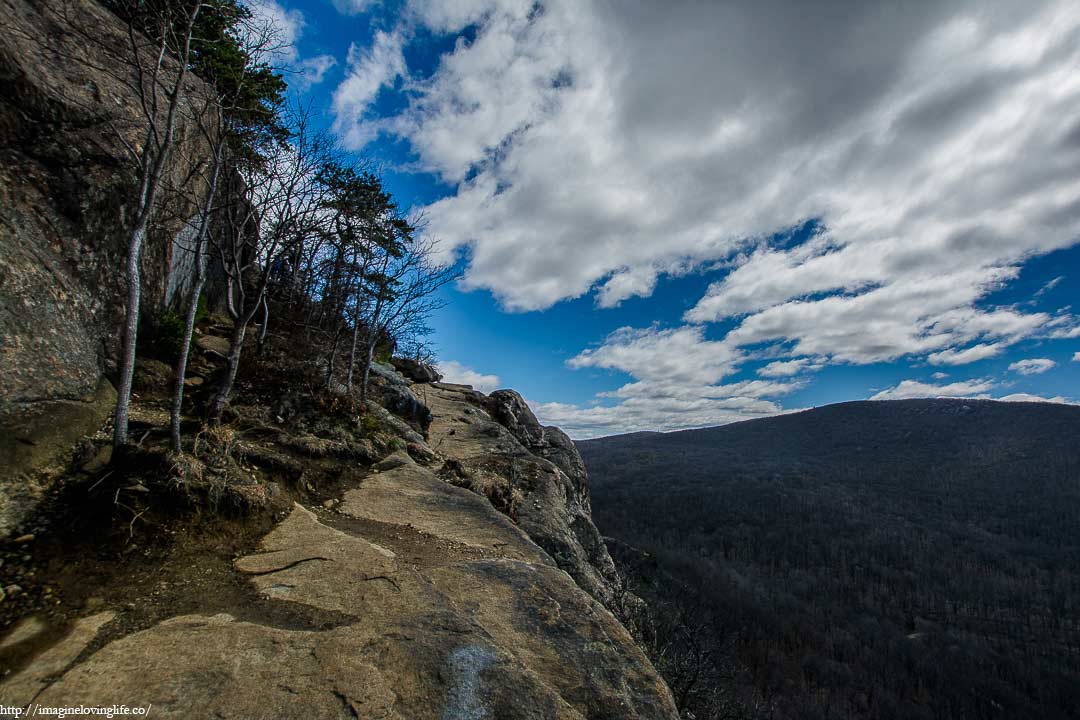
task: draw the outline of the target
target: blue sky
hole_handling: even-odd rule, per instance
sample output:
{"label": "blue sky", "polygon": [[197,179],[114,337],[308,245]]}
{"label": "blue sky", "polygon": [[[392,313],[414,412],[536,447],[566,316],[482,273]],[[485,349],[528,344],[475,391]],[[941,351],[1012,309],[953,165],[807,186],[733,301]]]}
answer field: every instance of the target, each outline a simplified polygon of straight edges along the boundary
{"label": "blue sky", "polygon": [[970,0],[901,4],[783,0],[667,3],[586,0],[261,0],[258,12],[277,21],[293,46],[281,60],[295,71],[291,83],[347,148],[377,163],[399,203],[425,215],[428,231],[465,273],[434,320],[433,345],[450,379],[521,391],[543,421],[564,427],[575,437],[712,425],[846,400],[938,396],[1080,401],[1080,316],[1080,247],[1080,6],[1066,0]]}

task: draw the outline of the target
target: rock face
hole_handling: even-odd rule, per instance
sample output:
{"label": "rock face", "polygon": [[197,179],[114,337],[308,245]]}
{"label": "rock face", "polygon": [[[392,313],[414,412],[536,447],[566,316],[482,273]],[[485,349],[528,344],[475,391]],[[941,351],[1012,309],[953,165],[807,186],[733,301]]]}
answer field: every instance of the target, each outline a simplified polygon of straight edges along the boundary
{"label": "rock face", "polygon": [[408,358],[398,358],[396,357],[391,360],[392,365],[405,376],[414,382],[425,383],[439,382],[443,376],[432,365]]}
{"label": "rock face", "polygon": [[369,392],[378,400],[379,405],[423,432],[427,430],[432,420],[431,411],[414,393],[407,378],[390,366],[379,363],[372,363]]}
{"label": "rock face", "polygon": [[429,444],[438,452],[456,461],[460,473],[473,480],[473,487],[488,487],[502,483],[521,495],[516,510],[519,526],[589,593],[608,608],[617,608],[625,600],[619,576],[602,538],[592,521],[585,467],[572,441],[558,428],[542,427],[519,394],[503,389],[486,396],[466,386],[439,383],[418,387],[416,394],[430,406],[436,418],[429,429]]}
{"label": "rock face", "polygon": [[[113,368],[124,307],[125,201],[134,194],[136,180],[119,136],[134,146],[141,143],[135,95],[124,76],[125,65],[113,55],[127,46],[123,27],[111,13],[92,0],[45,2],[37,0],[0,0],[4,29],[0,36],[0,437],[20,433],[26,417],[42,417],[61,404],[83,402],[94,395],[104,374]],[[142,259],[143,307],[153,313],[175,301],[191,267],[172,241],[184,228],[183,222],[161,220],[146,243]],[[187,173],[187,158],[206,156],[201,135],[190,120],[181,120],[166,184],[173,185]],[[4,501],[10,494],[23,495],[23,488],[0,487],[0,531],[18,520],[21,506]],[[171,210],[161,216],[190,217],[195,210],[167,191],[160,200]],[[6,485],[33,468],[6,469],[1,475]],[[63,425],[63,413],[41,427]],[[199,94],[201,84],[193,79],[189,97]],[[189,118],[196,104],[192,100],[181,113]]]}
{"label": "rock face", "polygon": [[72,458],[72,449],[79,439],[98,430],[115,406],[116,392],[107,380],[103,380],[85,396],[72,399],[49,399],[26,404],[21,410],[17,429],[0,433],[0,515],[0,536],[7,536],[14,530],[17,519],[30,512],[54,478],[67,469]]}
{"label": "rock face", "polygon": [[[450,485],[401,454],[344,496],[335,513],[300,507],[264,538],[257,552],[235,561],[262,595],[334,621],[319,630],[239,620],[230,614],[180,616],[111,642],[74,665],[49,666],[60,678],[47,685],[34,662],[0,686],[6,705],[109,705],[124,697],[152,704],[158,717],[454,719],[589,719],[678,718],[670,693],[621,624],[581,588],[528,536],[477,494]],[[55,654],[72,661],[93,638],[97,620],[89,617]]]}

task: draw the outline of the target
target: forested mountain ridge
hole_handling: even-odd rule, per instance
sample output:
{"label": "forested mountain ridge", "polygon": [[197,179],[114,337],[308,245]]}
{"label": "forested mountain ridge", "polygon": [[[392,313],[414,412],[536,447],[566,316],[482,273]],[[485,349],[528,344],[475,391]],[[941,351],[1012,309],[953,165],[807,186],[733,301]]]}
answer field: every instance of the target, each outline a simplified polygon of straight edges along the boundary
{"label": "forested mountain ridge", "polygon": [[1080,710],[1080,452],[1080,408],[1065,405],[964,400],[911,400],[845,403],[772,418],[701,430],[604,438],[578,443],[592,479],[594,513],[603,532],[652,552],[663,572],[679,578],[678,582],[659,581],[642,590],[656,600],[691,599],[696,611],[716,620],[710,641],[730,692],[770,717],[1075,717]]}

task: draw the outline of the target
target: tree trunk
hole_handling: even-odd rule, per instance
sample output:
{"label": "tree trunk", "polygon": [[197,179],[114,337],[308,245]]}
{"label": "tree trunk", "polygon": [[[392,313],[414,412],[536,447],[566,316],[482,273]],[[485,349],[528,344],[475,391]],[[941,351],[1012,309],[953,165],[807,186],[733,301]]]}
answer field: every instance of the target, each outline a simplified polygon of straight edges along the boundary
{"label": "tree trunk", "polygon": [[131,389],[133,380],[140,309],[141,283],[140,262],[142,248],[146,235],[149,218],[148,212],[141,215],[131,234],[128,249],[127,276],[128,289],[118,389],[118,398],[114,416],[113,446],[118,448],[126,444],[128,437],[128,423]]}
{"label": "tree trunk", "polygon": [[338,330],[334,336],[328,356],[326,376],[326,386],[328,390],[332,390],[333,376],[335,368],[336,354],[340,336],[340,330]]}
{"label": "tree trunk", "polygon": [[236,321],[227,362],[227,372],[220,386],[211,406],[210,419],[215,422],[219,422],[235,381],[249,318],[246,317]]}
{"label": "tree trunk", "polygon": [[185,325],[180,354],[176,367],[176,375],[170,419],[171,439],[172,450],[177,453],[181,452],[181,438],[180,433],[181,417],[184,394],[184,384],[190,348],[196,319],[198,304],[205,281],[205,274],[200,265],[202,261],[200,247],[197,251],[196,264],[197,262],[196,279],[189,301],[185,317]]}
{"label": "tree trunk", "polygon": [[[354,369],[358,342],[360,319],[359,310],[354,318],[351,347],[349,357],[347,379],[347,391],[350,395],[353,389]],[[359,307],[359,298],[357,301]]]}
{"label": "tree trunk", "polygon": [[185,325],[180,352],[175,370],[176,375],[170,421],[171,441],[172,450],[177,453],[181,452],[180,424],[184,394],[184,382],[199,301],[205,282],[204,247],[208,230],[210,213],[216,194],[222,159],[222,151],[220,146],[215,155],[214,166],[206,196],[201,210],[195,245],[195,279],[185,316]]}
{"label": "tree trunk", "polygon": [[[380,289],[377,297],[375,306],[371,315],[371,321],[367,329],[366,350],[365,360],[363,368],[361,394],[361,406],[366,407],[367,394],[371,365],[380,333],[380,326],[379,322],[381,317],[385,299],[384,292]],[[382,267],[384,273],[389,260],[387,258]]]}
{"label": "tree trunk", "polygon": [[225,296],[227,312],[234,321],[239,319],[239,313],[236,308],[236,304],[234,294],[234,278],[228,277],[226,284],[226,292]]}
{"label": "tree trunk", "polygon": [[364,279],[368,272],[370,261],[370,257],[365,251],[364,258],[358,277],[358,284],[355,301],[356,308],[353,317],[353,326],[347,378],[347,392],[351,395],[353,388],[354,372],[358,342],[359,330],[363,307],[362,298],[363,293],[362,288]]}
{"label": "tree trunk", "polygon": [[376,342],[378,335],[373,333],[372,340],[367,343],[367,346],[363,368],[361,391],[361,395],[360,399],[362,408],[366,408],[370,371],[373,359]]}
{"label": "tree trunk", "polygon": [[256,354],[261,356],[263,351],[268,332],[269,314],[268,302],[265,293],[262,298],[262,322],[257,339],[256,348]]}
{"label": "tree trunk", "polygon": [[[140,306],[141,286],[140,259],[161,180],[174,138],[177,112],[183,101],[183,93],[191,48],[192,30],[201,7],[201,2],[195,2],[187,21],[184,47],[180,57],[180,68],[173,85],[161,140],[157,143],[156,118],[152,115],[146,118],[149,126],[141,156],[139,170],[141,186],[135,224],[129,241],[127,271],[128,293],[117,402],[114,418],[113,444],[116,449],[127,443],[129,406],[134,371]],[[155,79],[161,67],[167,44],[163,39],[154,74]],[[142,62],[136,52],[135,64]],[[157,87],[151,87],[149,92],[156,93]],[[140,84],[140,92],[147,92]],[[156,109],[156,95],[152,107]]]}

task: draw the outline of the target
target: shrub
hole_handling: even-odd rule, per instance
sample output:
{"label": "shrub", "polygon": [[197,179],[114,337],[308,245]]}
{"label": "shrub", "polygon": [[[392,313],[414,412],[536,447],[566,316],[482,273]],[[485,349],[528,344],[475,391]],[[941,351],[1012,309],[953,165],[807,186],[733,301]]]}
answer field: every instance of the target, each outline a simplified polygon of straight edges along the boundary
{"label": "shrub", "polygon": [[150,331],[146,336],[145,353],[160,360],[170,363],[175,362],[179,356],[182,344],[184,329],[184,318],[174,312],[168,311],[158,317]]}
{"label": "shrub", "polygon": [[[151,327],[140,333],[142,340],[141,352],[145,355],[173,364],[179,357],[182,345],[185,326],[185,318],[183,314],[167,310],[154,320]],[[204,296],[200,296],[196,310],[195,320],[196,326],[207,317],[208,313]]]}
{"label": "shrub", "polygon": [[381,429],[381,425],[378,419],[374,416],[370,414],[366,414],[360,417],[360,428],[362,433],[362,437],[370,438],[377,434]]}

